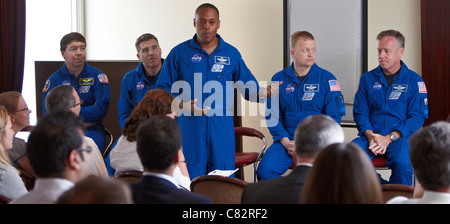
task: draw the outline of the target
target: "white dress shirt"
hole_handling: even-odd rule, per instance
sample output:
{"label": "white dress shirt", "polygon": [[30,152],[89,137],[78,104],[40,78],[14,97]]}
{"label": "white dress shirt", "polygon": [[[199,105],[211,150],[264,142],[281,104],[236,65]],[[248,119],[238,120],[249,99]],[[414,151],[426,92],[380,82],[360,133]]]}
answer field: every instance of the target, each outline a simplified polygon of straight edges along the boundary
{"label": "white dress shirt", "polygon": [[398,196],[393,198],[388,201],[387,200],[387,204],[450,204],[450,193],[446,193],[431,191],[427,191],[425,190],[422,198],[416,198],[410,199],[403,196]]}
{"label": "white dress shirt", "polygon": [[56,202],[60,195],[74,186],[74,183],[68,180],[60,178],[37,178],[34,186],[32,190],[28,193],[12,201],[11,200],[11,204],[52,204]]}

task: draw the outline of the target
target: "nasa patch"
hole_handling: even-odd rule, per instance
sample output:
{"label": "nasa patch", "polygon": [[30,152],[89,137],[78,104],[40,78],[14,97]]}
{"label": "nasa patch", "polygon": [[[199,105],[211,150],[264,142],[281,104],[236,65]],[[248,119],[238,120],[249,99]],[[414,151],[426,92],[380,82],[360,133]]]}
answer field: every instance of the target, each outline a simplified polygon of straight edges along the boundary
{"label": "nasa patch", "polygon": [[203,54],[197,53],[198,54],[195,54],[191,57],[191,61],[194,63],[198,63],[202,61],[202,58]]}
{"label": "nasa patch", "polygon": [[381,89],[382,85],[380,82],[376,82],[376,84],[375,82],[372,88],[372,91],[376,91],[380,89]]}
{"label": "nasa patch", "polygon": [[138,82],[136,86],[136,88],[138,91],[143,89],[145,85],[145,82],[141,82],[143,81],[139,82]]}
{"label": "nasa patch", "polygon": [[289,84],[286,88],[286,90],[285,88],[286,93],[290,93],[294,92],[295,88],[295,85],[297,84]]}

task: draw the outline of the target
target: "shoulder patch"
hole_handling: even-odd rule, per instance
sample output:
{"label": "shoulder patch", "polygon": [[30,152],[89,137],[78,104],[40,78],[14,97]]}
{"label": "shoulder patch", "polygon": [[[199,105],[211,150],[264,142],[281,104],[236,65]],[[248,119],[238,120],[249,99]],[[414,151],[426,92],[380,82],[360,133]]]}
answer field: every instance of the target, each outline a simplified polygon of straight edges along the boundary
{"label": "shoulder patch", "polygon": [[331,91],[341,91],[341,89],[337,80],[329,80],[330,90]]}
{"label": "shoulder patch", "polygon": [[50,79],[47,79],[47,80],[42,91],[43,92],[47,92],[49,88],[50,84]]}
{"label": "shoulder patch", "polygon": [[427,91],[426,86],[424,82],[418,82],[418,86],[420,94],[421,93],[427,93]]}
{"label": "shoulder patch", "polygon": [[97,76],[100,82],[103,83],[109,83],[108,79],[106,75],[102,73],[103,74],[100,74]]}

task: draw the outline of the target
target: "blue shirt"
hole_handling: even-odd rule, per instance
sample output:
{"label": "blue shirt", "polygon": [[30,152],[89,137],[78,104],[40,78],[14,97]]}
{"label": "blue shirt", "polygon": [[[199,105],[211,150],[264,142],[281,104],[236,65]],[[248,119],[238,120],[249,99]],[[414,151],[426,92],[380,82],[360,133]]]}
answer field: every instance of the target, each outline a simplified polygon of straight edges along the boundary
{"label": "blue shirt", "polygon": [[411,70],[401,60],[401,68],[399,73],[390,86],[387,85],[381,66],[378,67],[364,74],[360,79],[359,88],[355,95],[353,114],[360,136],[367,130],[372,130],[376,133],[384,135],[396,130],[402,133],[402,137],[407,137],[418,130],[424,123],[425,119],[428,118],[428,103],[426,86],[423,80],[418,74]]}
{"label": "blue shirt", "polygon": [[231,111],[234,101],[234,94],[233,83],[243,95],[246,100],[259,101],[258,96],[259,86],[257,81],[244,62],[241,55],[237,49],[231,45],[227,43],[217,33],[216,37],[220,40],[218,46],[210,55],[200,47],[196,40],[196,34],[192,40],[188,40],[174,47],[166,59],[157,82],[157,88],[164,89],[183,100],[187,102],[191,100],[198,99],[197,105],[200,109],[206,106],[211,106],[210,114],[231,116]]}
{"label": "blue shirt", "polygon": [[269,130],[275,141],[287,137],[292,140],[297,126],[302,120],[310,115],[321,114],[327,115],[334,119],[339,124],[343,115],[345,115],[345,108],[343,96],[338,82],[335,76],[331,73],[321,68],[315,64],[312,66],[305,79],[301,82],[295,74],[292,63],[289,67],[277,73],[272,77],[272,81],[282,81],[283,82],[279,89],[279,98],[273,97],[267,99],[270,114],[266,118]]}
{"label": "blue shirt", "polygon": [[83,70],[76,78],[74,74],[70,74],[67,69],[65,64],[48,78],[43,89],[43,106],[44,114],[46,114],[45,101],[46,96],[50,90],[59,85],[70,85],[74,87],[82,101],[80,115],[83,118],[84,122],[91,123],[96,123],[103,120],[107,113],[110,101],[110,88],[107,76],[100,70],[94,67],[90,66],[85,62]]}
{"label": "blue shirt", "polygon": [[[119,123],[122,130],[125,123],[132,111],[136,106],[144,97],[148,90],[155,89],[156,85],[160,72],[157,73],[152,81],[149,80],[145,74],[143,62],[140,62],[137,68],[125,74],[122,80],[121,90],[120,95],[119,101],[117,105],[118,109],[118,115]],[[161,59],[162,63],[164,62],[164,59]]]}

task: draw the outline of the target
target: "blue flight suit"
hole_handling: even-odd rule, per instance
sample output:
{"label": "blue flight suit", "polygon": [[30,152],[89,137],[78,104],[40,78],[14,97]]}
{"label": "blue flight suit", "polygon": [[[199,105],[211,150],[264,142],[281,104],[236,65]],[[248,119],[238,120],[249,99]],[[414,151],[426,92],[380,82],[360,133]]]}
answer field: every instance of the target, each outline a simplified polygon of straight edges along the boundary
{"label": "blue flight suit", "polygon": [[[157,73],[154,80],[150,81],[145,74],[143,62],[140,62],[137,68],[125,74],[122,80],[121,91],[119,101],[117,106],[118,108],[118,115],[120,128],[123,129],[125,123],[132,111],[136,106],[144,97],[148,90],[155,89],[157,80],[159,76],[160,72]],[[163,63],[165,59],[161,59],[161,63]]]}
{"label": "blue flight suit", "polygon": [[[355,95],[353,114],[359,133],[359,137],[352,141],[356,143],[373,159],[375,155],[368,149],[368,139],[362,134],[367,130],[373,130],[373,132],[382,135],[387,135],[393,131],[401,131],[402,137],[391,143],[388,147],[386,152],[388,160],[386,164],[392,171],[389,181],[389,183],[412,185],[412,179],[413,171],[409,157],[409,146],[408,142],[411,135],[420,129],[428,115],[428,107],[427,92],[424,81],[418,74],[411,70],[401,60],[401,69],[389,87],[386,81],[381,66],[378,67],[364,74],[360,79],[359,88]],[[387,183],[380,178],[380,183]]]}
{"label": "blue flight suit", "polygon": [[200,109],[210,105],[211,109],[205,116],[187,115],[181,115],[178,120],[183,137],[182,146],[191,179],[216,169],[227,170],[234,170],[235,152],[234,124],[232,110],[234,99],[234,91],[232,83],[237,81],[247,85],[237,85],[238,90],[243,94],[246,100],[258,101],[257,93],[259,89],[257,81],[244,62],[241,55],[237,49],[226,42],[218,35],[219,43],[216,49],[210,55],[200,47],[196,40],[198,36],[194,35],[193,39],[185,41],[172,49],[165,61],[158,79],[156,88],[165,89],[176,97],[187,102],[191,100],[198,99],[197,105]]}
{"label": "blue flight suit", "polygon": [[105,117],[107,113],[110,101],[110,88],[107,76],[100,70],[89,65],[85,62],[84,67],[77,79],[74,74],[70,74],[67,69],[65,64],[48,78],[43,89],[43,105],[44,115],[47,113],[45,107],[45,100],[46,96],[51,89],[59,85],[70,85],[74,87],[82,101],[80,115],[86,123],[92,123],[93,126],[88,127],[85,135],[93,139],[101,152],[106,145],[106,138],[104,128],[102,121]]}
{"label": "blue flight suit", "polygon": [[279,89],[279,98],[267,98],[267,107],[270,108],[269,113],[266,117],[267,125],[274,141],[272,145],[268,148],[259,165],[257,171],[258,179],[263,180],[275,178],[283,175],[293,163],[293,158],[289,155],[284,147],[279,140],[286,137],[293,141],[296,128],[303,119],[311,115],[320,114],[325,114],[334,119],[337,123],[341,123],[341,119],[345,114],[345,106],[343,96],[338,82],[335,76],[331,73],[314,64],[304,80],[300,82],[299,78],[295,75],[293,63],[289,67],[275,74],[272,78],[272,82],[282,81],[283,82]]}

